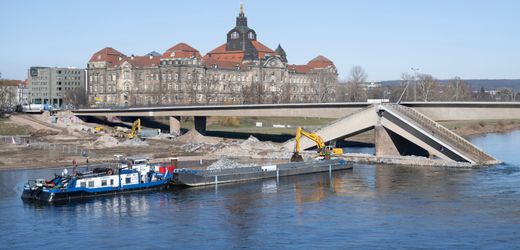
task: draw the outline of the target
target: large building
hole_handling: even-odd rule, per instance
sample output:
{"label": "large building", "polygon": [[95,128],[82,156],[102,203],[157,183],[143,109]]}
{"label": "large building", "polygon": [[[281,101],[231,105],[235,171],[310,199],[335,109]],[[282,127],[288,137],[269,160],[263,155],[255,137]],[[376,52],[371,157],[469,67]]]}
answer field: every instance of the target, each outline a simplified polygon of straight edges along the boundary
{"label": "large building", "polygon": [[330,102],[335,100],[335,89],[337,82],[337,71],[333,62],[321,55],[302,65],[288,65],[287,54],[279,44],[275,51],[258,41],[256,32],[248,26],[242,7],[236,21],[236,26],[227,33],[227,41],[203,56],[199,51],[185,43],[180,43],[168,49],[162,54],[152,52],[144,56],[126,55],[112,48],[107,47],[95,53],[89,61],[87,68],[88,101],[92,105],[123,106],[137,106],[179,104],[218,104],[267,103],[315,102]]}
{"label": "large building", "polygon": [[25,81],[17,80],[10,80],[0,79],[0,112],[11,110],[15,110],[16,106],[21,105],[28,104],[28,93]]}
{"label": "large building", "polygon": [[63,107],[67,105],[76,105],[82,102],[81,95],[84,96],[85,88],[85,70],[74,68],[39,67],[31,67],[28,71],[29,102],[33,104],[48,104],[57,107]]}

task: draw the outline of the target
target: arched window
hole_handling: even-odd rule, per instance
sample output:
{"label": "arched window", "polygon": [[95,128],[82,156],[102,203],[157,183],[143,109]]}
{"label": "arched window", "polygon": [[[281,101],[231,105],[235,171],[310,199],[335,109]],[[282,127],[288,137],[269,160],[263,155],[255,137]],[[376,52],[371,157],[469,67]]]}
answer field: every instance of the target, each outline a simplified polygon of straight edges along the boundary
{"label": "arched window", "polygon": [[249,32],[248,34],[248,38],[251,39],[255,39],[254,34],[253,32]]}
{"label": "arched window", "polygon": [[238,32],[235,31],[231,33],[231,39],[238,39],[239,37],[239,36]]}

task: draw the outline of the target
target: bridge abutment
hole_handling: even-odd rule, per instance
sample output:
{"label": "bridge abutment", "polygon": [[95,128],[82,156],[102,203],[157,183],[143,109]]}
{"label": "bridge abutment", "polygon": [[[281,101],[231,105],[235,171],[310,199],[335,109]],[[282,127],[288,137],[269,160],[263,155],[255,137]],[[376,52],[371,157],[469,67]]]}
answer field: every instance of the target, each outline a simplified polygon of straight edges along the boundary
{"label": "bridge abutment", "polygon": [[194,122],[195,128],[200,134],[205,135],[206,133],[206,123],[207,117],[205,116],[195,116],[194,118]]}

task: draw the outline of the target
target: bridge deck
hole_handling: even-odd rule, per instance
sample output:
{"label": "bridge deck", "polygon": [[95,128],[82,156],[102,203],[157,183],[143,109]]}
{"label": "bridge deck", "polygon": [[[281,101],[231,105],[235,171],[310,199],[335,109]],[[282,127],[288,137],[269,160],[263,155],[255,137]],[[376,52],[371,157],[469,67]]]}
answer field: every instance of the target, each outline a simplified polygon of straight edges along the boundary
{"label": "bridge deck", "polygon": [[[432,154],[440,158],[451,161],[465,162],[469,162],[473,164],[495,164],[499,162],[463,138],[443,126],[411,108],[395,104],[382,104],[378,105],[374,105],[340,119],[329,125],[316,131],[325,141],[331,141],[341,139],[376,127],[381,126],[390,131],[403,140],[388,139],[383,143],[394,143],[395,148],[404,147],[408,147],[412,145],[422,148],[428,154]],[[314,146],[313,142],[306,138],[301,140],[301,148],[306,149]],[[294,141],[291,140],[285,144],[286,149],[290,149],[294,148]],[[409,152],[413,150],[400,149],[393,152]],[[376,136],[376,144],[381,143],[378,138]]]}

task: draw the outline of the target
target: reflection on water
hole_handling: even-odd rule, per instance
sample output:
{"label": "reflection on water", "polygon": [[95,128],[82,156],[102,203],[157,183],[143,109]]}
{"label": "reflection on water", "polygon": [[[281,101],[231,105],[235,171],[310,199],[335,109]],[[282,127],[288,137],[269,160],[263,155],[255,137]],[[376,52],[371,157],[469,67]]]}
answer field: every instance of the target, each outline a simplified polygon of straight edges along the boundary
{"label": "reflection on water", "polygon": [[473,138],[474,143],[507,163],[496,167],[468,170],[410,167],[357,165],[351,170],[290,177],[214,187],[181,189],[110,196],[53,206],[23,203],[19,198],[24,182],[32,178],[47,177],[62,170],[38,170],[0,171],[0,228],[0,241],[3,245],[18,248],[40,248],[51,242],[59,242],[60,248],[83,246],[94,248],[130,247],[135,248],[243,248],[272,248],[281,244],[293,248],[344,248],[360,246],[375,248],[433,248],[484,248],[491,247],[512,248],[520,244],[520,163],[514,148],[519,148],[520,132]]}

